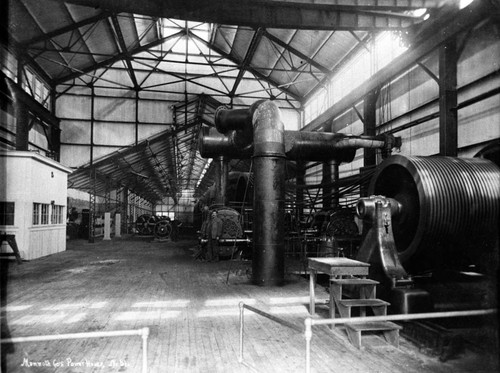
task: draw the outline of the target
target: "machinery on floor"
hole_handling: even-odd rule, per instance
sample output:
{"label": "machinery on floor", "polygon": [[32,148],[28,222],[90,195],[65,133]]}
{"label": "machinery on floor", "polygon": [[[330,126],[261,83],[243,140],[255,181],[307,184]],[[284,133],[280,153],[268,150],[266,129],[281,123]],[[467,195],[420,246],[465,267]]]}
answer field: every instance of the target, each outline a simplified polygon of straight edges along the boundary
{"label": "machinery on floor", "polygon": [[243,230],[240,215],[235,209],[224,206],[214,206],[207,210],[206,216],[203,221],[202,226],[199,232],[199,243],[200,251],[202,253],[208,242],[209,235],[208,228],[213,218],[211,213],[216,210],[218,217],[222,223],[222,232],[218,241],[219,243],[219,257],[224,258],[232,258],[236,255],[248,256],[249,254],[248,250],[246,250],[250,245],[252,241]]}
{"label": "machinery on floor", "polygon": [[498,267],[498,220],[500,209],[500,169],[494,162],[479,158],[425,157],[407,157],[396,155],[389,158],[378,167],[369,187],[369,197],[360,199],[357,205],[357,214],[364,219],[365,233],[356,259],[371,264],[369,276],[383,282],[386,290],[383,296],[390,301],[395,313],[409,313],[426,311],[430,309],[484,308],[494,306],[496,293],[494,277]]}
{"label": "machinery on floor", "polygon": [[170,218],[166,216],[162,216],[143,214],[138,217],[135,223],[136,229],[138,234],[144,236],[149,236],[153,235],[157,239],[165,240],[170,238],[173,230],[173,226],[172,222]]}

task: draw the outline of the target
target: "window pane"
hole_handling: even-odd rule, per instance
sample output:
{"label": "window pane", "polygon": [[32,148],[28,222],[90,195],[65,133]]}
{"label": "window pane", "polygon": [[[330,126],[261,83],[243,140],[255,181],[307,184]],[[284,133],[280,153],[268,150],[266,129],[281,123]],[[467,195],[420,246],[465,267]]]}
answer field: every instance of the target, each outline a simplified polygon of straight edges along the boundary
{"label": "window pane", "polygon": [[41,224],[44,225],[50,224],[49,223],[49,217],[50,209],[50,205],[46,204],[41,204]]}
{"label": "window pane", "polygon": [[14,225],[14,219],[15,203],[13,202],[0,202],[0,225]]}
{"label": "window pane", "polygon": [[33,225],[39,225],[40,223],[40,204],[38,203],[34,203],[33,208]]}

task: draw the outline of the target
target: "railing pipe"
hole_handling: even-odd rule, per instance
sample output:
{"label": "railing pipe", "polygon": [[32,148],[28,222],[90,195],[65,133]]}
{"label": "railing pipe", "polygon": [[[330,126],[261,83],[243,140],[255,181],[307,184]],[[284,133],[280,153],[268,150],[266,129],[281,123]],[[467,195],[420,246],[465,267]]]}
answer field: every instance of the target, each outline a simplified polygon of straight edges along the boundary
{"label": "railing pipe", "polygon": [[138,335],[142,337],[143,358],[142,369],[142,373],[147,373],[148,369],[147,364],[147,342],[149,334],[149,327],[135,330],[111,331],[91,332],[77,333],[73,333],[53,335],[38,336],[18,337],[0,339],[0,344],[15,343],[37,342],[61,340],[75,339],[96,338],[108,337],[131,336]]}
{"label": "railing pipe", "polygon": [[303,329],[296,325],[253,307],[240,302],[239,304],[240,312],[240,341],[238,362],[243,363],[243,347],[244,315],[244,307],[253,312],[294,330],[299,332],[303,332],[306,342],[306,351],[305,355],[306,363],[305,372],[310,373],[311,353],[312,326],[319,325],[351,324],[380,321],[404,321],[422,319],[448,318],[457,317],[484,316],[493,315],[497,313],[497,309],[474,310],[460,311],[435,312],[425,313],[388,315],[350,318],[322,319],[314,319],[308,316],[304,321],[305,328]]}
{"label": "railing pipe", "polygon": [[292,329],[302,334],[303,329],[297,325],[291,323],[287,321],[265,312],[251,306],[247,305],[242,302],[239,303],[240,313],[240,325],[239,346],[239,350],[238,363],[244,363],[243,359],[244,339],[243,341],[244,327],[244,310],[245,308],[264,317],[269,319],[282,325]]}
{"label": "railing pipe", "polygon": [[244,307],[245,309],[243,302],[239,302],[240,314],[240,326],[239,345],[239,353],[238,362],[241,363],[243,362],[243,343],[244,323]]}
{"label": "railing pipe", "polygon": [[485,310],[452,311],[408,314],[387,315],[381,316],[358,317],[352,318],[322,319],[311,319],[312,325],[332,325],[342,323],[358,323],[382,321],[402,321],[422,319],[447,318],[456,317],[481,316],[496,314],[497,309],[487,309]]}
{"label": "railing pipe", "polygon": [[294,324],[282,319],[270,314],[245,304],[243,304],[243,308],[247,308],[253,312],[258,314],[282,325],[292,329],[300,333],[304,332],[303,331],[303,328],[299,327],[298,325]]}
{"label": "railing pipe", "polygon": [[312,333],[312,326],[317,325],[353,324],[360,323],[382,321],[403,321],[425,319],[447,318],[458,317],[483,316],[492,315],[497,313],[497,309],[487,309],[485,310],[451,311],[443,312],[431,312],[427,313],[405,314],[389,315],[362,317],[329,319],[312,319],[311,317],[307,317],[304,321],[305,329],[304,333],[306,341],[306,365],[305,369],[306,373],[310,373],[310,356]]}
{"label": "railing pipe", "polygon": [[313,320],[309,317],[304,320],[305,325],[305,329],[304,334],[306,342],[306,373],[310,373],[311,348],[312,330],[312,322]]}

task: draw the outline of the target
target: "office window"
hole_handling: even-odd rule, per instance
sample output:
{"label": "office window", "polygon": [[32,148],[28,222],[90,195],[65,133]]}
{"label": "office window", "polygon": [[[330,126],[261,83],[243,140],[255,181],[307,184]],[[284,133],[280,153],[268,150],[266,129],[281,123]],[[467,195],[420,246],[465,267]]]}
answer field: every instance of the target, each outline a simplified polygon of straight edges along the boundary
{"label": "office window", "polygon": [[41,204],[41,224],[44,225],[48,225],[49,223],[50,209],[50,205],[48,204]]}
{"label": "office window", "polygon": [[52,211],[51,220],[51,224],[61,224],[64,222],[63,218],[64,206],[58,205],[52,205]]}
{"label": "office window", "polygon": [[50,209],[50,204],[34,203],[33,208],[33,225],[48,225],[49,223]]}
{"label": "office window", "polygon": [[14,225],[14,219],[15,203],[13,202],[0,202],[0,225]]}
{"label": "office window", "polygon": [[33,225],[38,225],[40,224],[40,220],[41,204],[39,203],[34,203],[33,206]]}

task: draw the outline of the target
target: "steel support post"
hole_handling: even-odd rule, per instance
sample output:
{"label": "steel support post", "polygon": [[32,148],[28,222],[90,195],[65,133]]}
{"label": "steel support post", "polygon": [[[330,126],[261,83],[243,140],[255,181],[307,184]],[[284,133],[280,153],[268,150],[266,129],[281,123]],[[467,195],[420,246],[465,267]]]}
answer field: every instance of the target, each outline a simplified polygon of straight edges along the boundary
{"label": "steel support post", "polygon": [[296,165],[297,169],[296,170],[296,186],[299,186],[296,190],[296,218],[300,221],[304,214],[304,189],[300,187],[305,185],[305,162],[301,161],[297,161]]}
{"label": "steel support post", "polygon": [[331,209],[332,205],[332,176],[331,169],[329,160],[322,162],[322,175],[323,175],[321,183],[323,184],[322,188],[323,200],[323,210],[327,210]]}
{"label": "steel support post", "polygon": [[90,169],[90,185],[93,187],[89,194],[89,212],[88,243],[95,243],[95,221],[96,199],[96,181],[95,170],[92,166]]}
{"label": "steel support post", "polygon": [[439,107],[440,111],[439,122],[439,155],[456,157],[458,154],[458,131],[457,108],[457,57],[456,39],[451,39],[440,47],[439,52]]}
{"label": "steel support post", "polygon": [[16,150],[25,151],[29,150],[29,143],[30,121],[30,117],[28,107],[23,103],[19,100],[16,100],[15,105],[16,129]]}
{"label": "steel support post", "polygon": [[[379,95],[380,90],[377,89],[370,92],[365,96],[364,101],[364,113],[363,128],[365,136],[376,136],[376,105]],[[372,148],[364,148],[364,167],[376,165],[376,149]]]}

